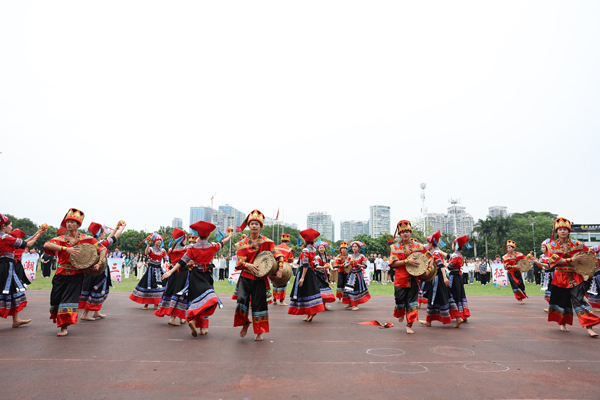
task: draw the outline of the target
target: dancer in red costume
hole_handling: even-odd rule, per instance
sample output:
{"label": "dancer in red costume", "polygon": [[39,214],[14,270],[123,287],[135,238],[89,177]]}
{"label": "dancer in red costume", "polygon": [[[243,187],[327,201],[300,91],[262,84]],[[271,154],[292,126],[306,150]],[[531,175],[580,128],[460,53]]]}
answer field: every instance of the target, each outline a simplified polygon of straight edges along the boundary
{"label": "dancer in red costume", "polygon": [[326,242],[322,242],[317,245],[317,253],[314,260],[315,264],[315,273],[318,279],[322,299],[325,306],[325,311],[329,310],[325,303],[334,303],[336,298],[331,288],[328,277],[328,272],[330,268],[330,260],[326,253],[326,248],[330,244]]}
{"label": "dancer in red costume", "polygon": [[573,312],[576,312],[580,323],[587,331],[590,336],[595,338],[599,335],[593,331],[593,326],[600,324],[600,318],[593,314],[591,307],[584,301],[583,278],[580,274],[573,272],[572,263],[583,259],[590,250],[582,243],[569,237],[571,230],[571,222],[564,218],[556,218],[552,236],[548,248],[550,266],[556,268],[552,280],[552,288],[549,306],[548,321],[554,321],[558,323],[562,331],[569,332],[567,325],[573,325]]}
{"label": "dancer in red costume", "polygon": [[167,282],[163,282],[162,277],[164,272],[161,266],[161,261],[168,261],[167,252],[162,248],[163,240],[162,236],[157,233],[154,233],[147,238],[140,245],[145,242],[147,246],[144,253],[148,258],[148,268],[146,272],[142,277],[133,292],[129,297],[134,302],[144,305],[143,309],[146,310],[149,304],[153,304],[155,310],[157,310]]}
{"label": "dancer in red costume", "polygon": [[[103,274],[96,276],[85,275],[81,294],[79,300],[79,309],[84,310],[80,318],[82,320],[93,321],[97,318],[103,318],[107,316],[100,312],[103,305],[108,296],[111,285],[110,268],[106,268]],[[110,245],[116,244],[118,239],[126,227],[125,221],[119,221],[115,230],[112,231],[108,237],[106,237],[104,226],[94,222],[89,225],[88,230],[95,239],[99,240],[101,244],[105,247],[108,253]],[[93,317],[88,316],[89,311],[94,311]]]}
{"label": "dancer in red costume", "polygon": [[371,297],[363,275],[363,268],[366,268],[367,258],[358,251],[366,245],[359,241],[353,241],[350,245],[352,252],[348,257],[347,261],[350,265],[351,269],[347,276],[344,291],[344,295],[342,302],[346,304],[345,308],[352,308],[353,311],[359,310],[359,305],[366,303],[370,300]]}
{"label": "dancer in red costume", "polygon": [[228,236],[218,243],[210,243],[208,240],[210,233],[215,230],[216,226],[210,222],[200,221],[190,225],[190,228],[198,232],[200,239],[195,243],[187,247],[185,255],[181,258],[173,268],[163,275],[163,279],[166,279],[181,268],[187,268],[189,261],[193,263],[189,276],[189,291],[188,296],[189,302],[187,309],[186,318],[191,331],[192,336],[197,337],[197,329],[200,328],[200,334],[204,335],[208,332],[209,322],[209,318],[214,312],[218,306],[223,307],[214,290],[213,283],[213,270],[215,266],[212,263],[214,256],[230,239],[234,231],[230,231]]}
{"label": "dancer in red costume", "polygon": [[307,322],[311,322],[316,314],[325,310],[325,307],[322,299],[319,280],[316,275],[315,270],[317,263],[315,259],[316,255],[316,250],[313,244],[320,233],[312,228],[299,232],[306,244],[299,257],[299,269],[292,290],[290,298],[290,306],[288,310],[288,314],[295,315],[307,315],[303,320]]}
{"label": "dancer in red costume", "polygon": [[506,246],[507,253],[502,258],[504,267],[507,272],[508,277],[513,293],[519,304],[524,304],[523,299],[528,298],[525,292],[525,284],[521,272],[516,266],[517,262],[526,258],[526,256],[521,253],[515,251],[517,245],[515,241],[508,240]]}
{"label": "dancer in red costume", "polygon": [[68,326],[77,324],[79,299],[84,278],[84,270],[75,269],[70,263],[70,254],[79,255],[79,250],[74,247],[79,244],[88,243],[94,245],[99,255],[99,260],[97,264],[90,268],[95,271],[99,271],[104,261],[107,250],[99,241],[90,236],[78,232],[84,218],[84,213],[72,207],[65,216],[57,233],[61,232],[61,236],[56,237],[47,242],[44,246],[45,251],[51,255],[58,255],[58,267],[52,281],[52,289],[50,297],[50,317],[60,330],[57,336],[62,337],[68,335]]}
{"label": "dancer in red costume", "polygon": [[277,260],[279,268],[276,276],[281,279],[283,264],[283,255],[276,250],[274,242],[266,237],[260,234],[265,218],[263,213],[258,210],[253,210],[246,218],[241,227],[242,232],[247,225],[250,229],[250,235],[236,244],[236,252],[237,258],[236,269],[242,271],[237,286],[237,304],[234,316],[234,327],[242,326],[240,337],[245,337],[251,322],[248,317],[250,305],[252,309],[252,322],[255,335],[255,341],[263,341],[262,334],[269,332],[269,321],[267,299],[267,294],[270,284],[267,277],[259,278],[254,275],[260,270],[253,262],[258,254],[263,251],[271,251]]}
{"label": "dancer in red costume", "polygon": [[445,254],[437,247],[446,245],[441,240],[441,232],[437,231],[428,238],[427,249],[433,258],[433,261],[437,269],[436,275],[432,281],[431,289],[427,293],[427,312],[426,321],[418,320],[422,325],[431,326],[431,321],[439,321],[445,324],[451,324],[450,307],[449,303],[450,293],[449,288],[450,282],[446,275],[445,263],[444,258]]}
{"label": "dancer in red costume", "polygon": [[411,238],[412,232],[411,222],[407,220],[402,220],[398,222],[394,237],[389,242],[394,242],[396,235],[400,235],[400,242],[390,245],[390,268],[395,268],[395,278],[394,282],[395,290],[395,303],[394,316],[402,323],[406,317],[406,332],[413,335],[412,324],[418,320],[418,292],[419,288],[417,278],[409,274],[406,268],[407,265],[419,266],[418,260],[409,260],[409,255],[417,252],[429,255],[427,248],[415,240]]}
{"label": "dancer in red costume", "polygon": [[12,230],[12,221],[4,215],[0,213],[0,290],[2,290],[0,297],[0,317],[5,318],[12,316],[12,326],[15,328],[29,323],[32,319],[24,320],[20,319],[19,314],[27,305],[27,300],[25,294],[25,288],[21,280],[18,276],[16,269],[15,252],[32,246],[45,230],[41,229],[36,232],[29,240],[22,240],[23,235],[17,232],[15,237],[9,234]]}
{"label": "dancer in red costume", "polygon": [[344,288],[346,284],[347,276],[345,272],[345,267],[348,262],[348,253],[347,251],[348,247],[348,243],[343,240],[340,244],[340,254],[335,258],[334,263],[337,268],[338,276],[336,294],[336,296],[341,303],[343,301],[344,293]]}
{"label": "dancer in red costume", "polygon": [[[281,236],[281,242],[283,242],[274,248],[285,257],[283,261],[293,265],[293,251],[288,245],[291,238],[290,234],[283,233]],[[273,284],[273,301],[276,305],[278,299],[280,306],[285,306],[289,305],[284,302],[287,288],[287,285],[282,287],[278,287]]]}
{"label": "dancer in red costume", "polygon": [[464,284],[461,275],[461,271],[464,261],[462,255],[462,248],[466,246],[468,247],[468,236],[461,236],[454,240],[453,244],[454,252],[450,257],[447,266],[450,273],[450,300],[449,298],[450,314],[451,318],[456,319],[455,329],[457,328],[471,316],[464,288]]}

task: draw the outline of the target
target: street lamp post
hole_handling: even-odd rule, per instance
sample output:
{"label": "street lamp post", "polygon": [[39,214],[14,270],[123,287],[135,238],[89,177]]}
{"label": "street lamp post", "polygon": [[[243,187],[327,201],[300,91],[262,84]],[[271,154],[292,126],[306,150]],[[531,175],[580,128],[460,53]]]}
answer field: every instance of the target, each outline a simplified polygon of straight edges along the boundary
{"label": "street lamp post", "polygon": [[530,223],[532,227],[532,241],[533,245],[534,257],[536,257],[537,259],[536,254],[535,237],[535,229],[534,231],[535,220],[531,220]]}

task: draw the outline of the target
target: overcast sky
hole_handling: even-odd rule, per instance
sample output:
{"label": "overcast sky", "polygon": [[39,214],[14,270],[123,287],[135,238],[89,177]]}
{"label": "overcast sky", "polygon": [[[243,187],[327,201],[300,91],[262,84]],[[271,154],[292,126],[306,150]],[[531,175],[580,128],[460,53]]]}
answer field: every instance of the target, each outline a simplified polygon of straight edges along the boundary
{"label": "overcast sky", "polygon": [[279,208],[286,221],[305,227],[307,213],[324,210],[332,215],[338,232],[340,220],[368,220],[369,205],[390,205],[392,224],[421,215],[420,183],[425,181],[428,212],[445,213],[450,197],[458,198],[475,220],[486,217],[489,206],[506,205],[509,212],[549,211],[571,219],[575,223],[600,223],[599,191],[596,181],[600,120],[600,23],[600,1],[496,1],[428,2],[283,1],[171,2],[113,1],[0,2],[0,167],[3,173],[0,212],[58,225],[69,206],[85,211],[84,228],[92,221],[113,224],[124,218],[132,229],[153,230],[179,216],[188,225],[190,206],[207,206],[215,192],[214,207],[227,203],[245,212],[257,207],[270,216]]}

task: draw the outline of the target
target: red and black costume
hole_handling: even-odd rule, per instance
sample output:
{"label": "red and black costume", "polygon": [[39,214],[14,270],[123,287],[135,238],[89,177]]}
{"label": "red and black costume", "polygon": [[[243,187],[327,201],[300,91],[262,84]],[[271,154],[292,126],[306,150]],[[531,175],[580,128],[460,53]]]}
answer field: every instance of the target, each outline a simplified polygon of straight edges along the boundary
{"label": "red and black costume", "polygon": [[[399,242],[390,246],[390,265],[395,261],[400,261],[402,264],[393,268],[395,269],[394,288],[395,305],[394,314],[394,318],[401,318],[405,316],[407,325],[410,326],[418,320],[418,297],[419,287],[417,278],[409,274],[406,268],[409,255],[413,253],[422,253],[430,256],[426,247],[414,239],[412,239],[408,248]],[[403,220],[398,223],[397,232],[401,232],[405,230],[412,230],[410,222],[406,220]]]}
{"label": "red and black costume", "polygon": [[[16,238],[7,233],[0,232],[0,290],[2,290],[0,297],[0,317],[7,318],[14,315],[24,309],[28,303],[25,294],[25,289],[20,278],[18,277],[16,269],[15,251],[19,249],[25,249],[28,243],[20,238]],[[0,213],[0,226],[11,221]]]}
{"label": "red and black costume", "polygon": [[[281,235],[282,243],[276,246],[275,248],[279,253],[283,255],[283,261],[289,263],[290,265],[293,264],[293,251],[287,244],[290,239],[290,235],[285,233]],[[279,300],[283,302],[285,298],[287,287],[287,285],[282,287],[278,287],[273,284],[273,297],[274,301]]]}
{"label": "red and black costume", "polygon": [[[168,280],[167,285],[160,302],[159,307],[154,313],[157,317],[171,316],[186,320],[186,312],[188,305],[189,283],[189,275],[192,267],[187,265],[182,265]],[[187,235],[183,230],[177,228],[172,231],[172,237],[176,244],[168,251],[169,261],[173,267],[180,261],[187,251],[187,247],[182,245]]]}
{"label": "red and black costume", "polygon": [[[344,290],[347,278],[347,274],[345,272],[345,264],[348,260],[348,256],[343,256],[340,254],[334,259],[334,264],[337,268],[338,276],[336,294],[336,298],[341,299],[344,297]],[[344,241],[340,245],[340,250],[343,248],[348,248],[348,243]]]}
{"label": "red and black costume", "polygon": [[[246,263],[253,263],[257,255],[263,251],[270,251],[274,254],[275,258],[282,258],[282,256],[275,248],[275,242],[260,234],[258,240],[253,242],[249,236],[236,244],[236,251],[237,261],[235,269],[242,271],[237,286],[237,292],[235,295],[237,299],[237,303],[234,316],[234,327],[243,326],[252,322],[254,333],[259,334],[269,332],[269,320],[267,300],[267,293],[270,289],[269,279],[266,277],[259,278],[254,275],[245,268]],[[253,210],[246,218],[241,227],[242,231],[250,222],[255,221],[259,222],[262,228],[264,221],[264,214],[258,210]],[[250,306],[252,309],[252,321],[248,318]]]}
{"label": "red and black costume", "polygon": [[146,272],[142,277],[133,292],[129,297],[134,302],[145,305],[150,304],[158,305],[159,304],[165,290],[165,285],[167,283],[162,281],[162,276],[164,272],[161,266],[161,261],[168,261],[167,253],[162,247],[158,247],[154,245],[157,239],[160,239],[162,245],[163,241],[162,236],[155,233],[148,239],[153,246],[148,249],[148,268]]}
{"label": "red and black costume", "polygon": [[[320,291],[323,302],[326,303],[335,302],[336,298],[333,292],[329,283],[326,265],[330,263],[329,257],[325,254],[321,255],[317,250],[314,260],[315,269],[315,273],[319,283]],[[317,248],[323,245],[327,246],[329,244],[320,244]]]}
{"label": "red and black costume", "polygon": [[[449,299],[450,295],[449,287],[445,283],[444,269],[445,265],[443,255],[439,249],[435,249],[429,251],[433,259],[434,264],[437,269],[436,275],[432,281],[431,288],[425,293],[427,297],[427,307],[426,322],[430,324],[433,321],[439,321],[446,325],[451,323]],[[428,242],[436,246],[444,245],[441,241],[441,232],[439,230],[428,238]]]}
{"label": "red and black costume", "polygon": [[468,241],[468,236],[462,236],[454,240],[453,246],[455,250],[453,254],[451,255],[447,266],[450,273],[449,281],[450,279],[450,294],[449,305],[451,318],[460,318],[465,320],[471,316],[464,288],[461,272],[464,262],[461,251],[462,247],[466,245]]}
{"label": "red and black costume", "polygon": [[[321,233],[313,229],[308,229],[300,232],[301,235],[308,244],[299,256],[299,267],[290,297],[290,305],[288,310],[288,314],[295,315],[313,315],[325,310],[321,294],[319,281],[315,273],[315,263],[316,249],[312,244]],[[302,277],[304,277],[302,286],[298,285]]]}
{"label": "red and black costume", "polygon": [[[91,311],[100,311],[104,302],[107,298],[109,291],[112,286],[110,275],[110,268],[107,267],[102,275],[95,276],[85,275],[81,293],[79,300],[79,309]],[[100,234],[104,231],[104,227],[100,224],[96,223],[91,223],[88,229],[95,239],[99,240]],[[114,237],[110,237],[106,239],[100,240],[100,244],[108,250],[110,245],[115,244],[118,240]]]}
{"label": "red and black costume", "polygon": [[[574,272],[572,268],[569,264],[574,256],[579,253],[591,252],[585,245],[576,240],[569,238],[567,243],[563,245],[559,241],[552,238],[550,242],[547,246],[550,260],[550,266],[556,268],[552,280],[552,289],[549,304],[548,321],[554,321],[561,325],[566,324],[573,325],[573,312],[575,311],[580,323],[584,327],[591,327],[600,324],[600,318],[593,314],[591,307],[584,300],[583,277],[579,274]],[[563,218],[558,218],[555,222],[553,235],[558,229],[563,228],[571,229],[570,221]],[[567,265],[562,264],[558,265],[561,260],[567,260]]]}
{"label": "red and black costume", "polygon": [[[25,249],[23,248],[15,249],[14,254],[16,264],[15,267],[15,271],[17,275],[21,281],[25,289],[32,283],[28,278],[24,270],[22,262],[22,257],[24,253]],[[23,230],[15,229],[9,233],[12,237],[22,239],[27,235]]]}
{"label": "red and black costume", "polygon": [[[351,269],[346,278],[342,303],[355,307],[369,301],[371,297],[363,275],[363,268],[366,268],[367,259],[363,254],[359,253],[356,254],[352,253],[348,256],[347,262],[350,263]],[[361,242],[355,241],[349,245],[357,244],[361,248],[365,245]]]}
{"label": "red and black costume", "polygon": [[[600,308],[600,294],[599,296],[600,288],[600,269],[597,269],[594,274],[592,278],[591,285],[590,289],[586,292],[590,295],[589,296],[588,300],[591,306],[595,308]],[[600,246],[593,246],[592,250],[598,259],[600,253]]]}
{"label": "red and black costume", "polygon": [[[50,318],[60,327],[64,325],[72,325],[77,323],[79,300],[85,275],[83,271],[74,268],[70,263],[70,254],[65,250],[71,247],[75,247],[80,244],[87,243],[94,245],[99,254],[105,249],[100,242],[91,236],[79,233],[73,243],[68,235],[62,235],[54,238],[47,242],[60,246],[61,250],[57,251],[53,251],[45,249],[47,253],[53,256],[58,256],[58,267],[52,281],[52,290],[50,296]],[[84,213],[76,209],[70,209],[60,226],[66,231],[66,221],[71,220],[77,221],[81,226],[84,217]]]}
{"label": "red and black costume", "polygon": [[[508,279],[516,299],[521,300],[528,297],[525,291],[525,284],[521,272],[516,266],[517,262],[526,259],[526,256],[521,253],[514,251],[512,255],[507,253],[502,258],[502,260],[504,267],[507,272]],[[511,246],[516,249],[516,242],[509,240],[507,242],[507,247]]]}
{"label": "red and black costume", "polygon": [[[194,244],[187,246],[185,255],[178,261],[179,269],[188,268],[188,264],[192,261],[194,266],[189,267],[189,288],[188,297],[189,301],[187,309],[186,318],[187,322],[194,321],[196,327],[200,328],[207,329],[209,325],[209,318],[214,312],[218,306],[222,307],[221,303],[213,287],[213,272],[214,266],[212,263],[214,256],[223,246],[223,242],[213,243],[200,239]],[[216,227],[215,225],[204,221],[200,221],[190,226],[193,230],[197,231],[200,237],[207,237]]]}

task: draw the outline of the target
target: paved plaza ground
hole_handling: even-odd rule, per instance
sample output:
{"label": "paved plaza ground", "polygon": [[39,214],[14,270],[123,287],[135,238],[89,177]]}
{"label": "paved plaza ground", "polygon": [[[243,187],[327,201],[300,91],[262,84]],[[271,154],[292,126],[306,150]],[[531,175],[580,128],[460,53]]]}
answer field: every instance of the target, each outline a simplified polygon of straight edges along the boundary
{"label": "paved plaza ground", "polygon": [[[29,290],[27,294],[29,302],[21,317],[34,319],[29,325],[13,329],[9,320],[0,320],[0,367],[2,371],[2,399],[193,399],[401,399],[533,399],[600,399],[600,340],[590,338],[577,322],[569,334],[561,332],[556,323],[549,323],[543,309],[547,304],[540,296],[529,299],[520,307],[512,296],[481,296],[468,299],[473,317],[458,329],[438,324],[430,328],[414,324],[415,335],[406,335],[404,325],[393,319],[393,297],[376,295],[358,311],[344,310],[339,302],[331,306],[332,311],[318,314],[312,323],[303,322],[301,317],[287,315],[287,307],[269,306],[271,333],[264,334],[265,342],[254,342],[251,330],[245,339],[239,339],[239,328],[232,328],[234,304],[229,295],[220,296],[225,306],[212,316],[208,335],[192,338],[188,326],[173,327],[128,299],[128,293],[111,292],[103,310],[108,318],[92,322],[82,321],[70,328],[68,337],[56,338],[57,328],[48,318],[49,290]],[[369,320],[394,323],[394,328],[380,329],[375,326],[351,324]],[[425,309],[420,309],[420,317],[425,318]]]}

